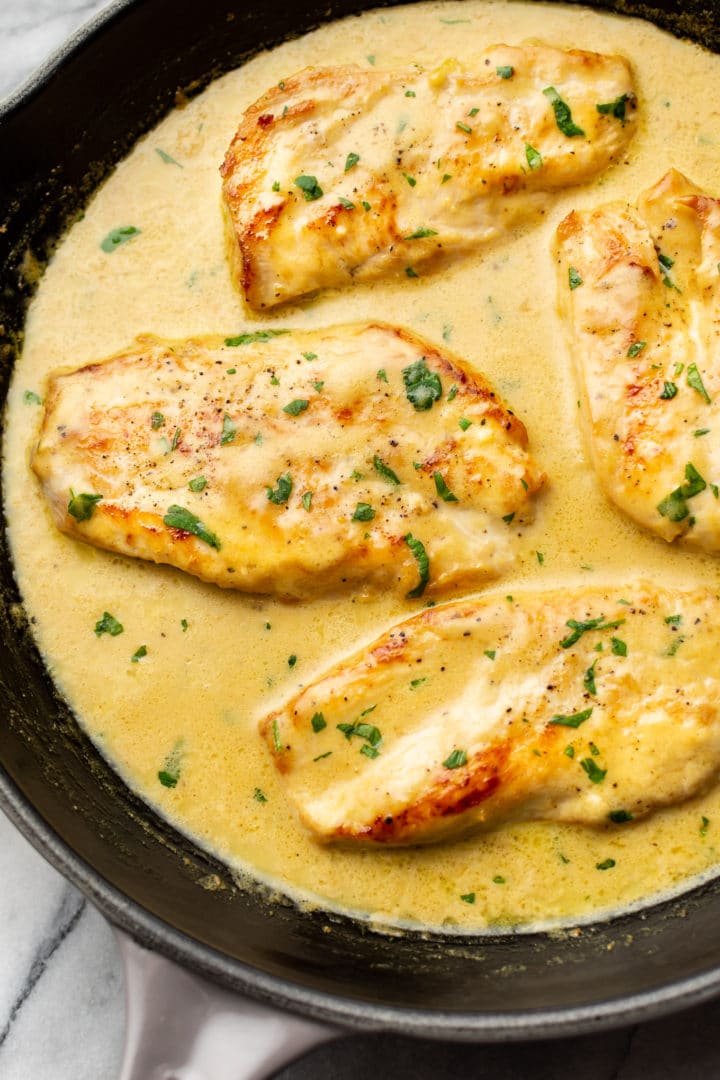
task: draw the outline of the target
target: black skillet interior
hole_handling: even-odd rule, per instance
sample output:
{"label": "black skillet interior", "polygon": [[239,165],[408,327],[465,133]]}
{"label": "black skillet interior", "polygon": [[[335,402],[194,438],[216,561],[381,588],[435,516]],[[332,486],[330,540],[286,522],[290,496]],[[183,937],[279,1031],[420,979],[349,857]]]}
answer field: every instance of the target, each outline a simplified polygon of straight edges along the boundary
{"label": "black skillet interior", "polygon": [[[270,903],[260,890],[239,888],[225,868],[172,830],[130,792],[95,751],[53,689],[21,610],[2,524],[0,535],[0,686],[3,700],[0,799],[24,833],[115,921],[140,939],[234,987],[349,1024],[384,1025],[417,1034],[486,1039],[526,1038],[618,1024],[701,1000],[720,987],[720,883],[710,883],[686,897],[570,935],[513,935],[476,939],[415,935],[387,939],[345,919],[300,911],[288,903]],[[179,90],[188,96],[259,49],[297,35],[327,19],[374,6],[359,0],[307,0],[299,8],[278,0],[234,4],[226,0],[145,0],[135,3],[120,1],[101,25],[48,70],[0,120],[0,323],[4,332],[0,363],[4,396],[33,283],[57,238],[101,179],[147,129],[174,104]],[[701,0],[670,0],[660,8],[616,0],[599,6],[647,17],[668,29],[720,50],[720,9],[704,8]]]}

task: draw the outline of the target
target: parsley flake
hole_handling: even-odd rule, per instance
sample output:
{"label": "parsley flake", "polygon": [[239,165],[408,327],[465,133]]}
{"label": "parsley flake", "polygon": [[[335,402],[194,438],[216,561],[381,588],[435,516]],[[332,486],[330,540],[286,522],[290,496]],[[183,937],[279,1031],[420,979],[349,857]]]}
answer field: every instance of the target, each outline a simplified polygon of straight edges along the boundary
{"label": "parsley flake", "polygon": [[382,461],[380,457],[376,454],[373,459],[373,465],[376,472],[393,485],[396,486],[402,483],[394,471]]}
{"label": "parsley flake", "polygon": [[305,399],[295,399],[282,408],[284,412],[294,417],[298,416],[299,414],[307,409],[309,405],[309,400]]}
{"label": "parsley flake", "polygon": [[111,614],[105,610],[101,619],[96,622],[94,630],[96,636],[99,637],[103,634],[106,633],[114,637],[122,633],[124,629],[123,625]]}
{"label": "parsley flake", "polygon": [[300,188],[306,201],[314,201],[322,197],[323,191],[318,182],[316,177],[311,175],[299,175],[294,181],[295,185]]}
{"label": "parsley flake", "polygon": [[163,523],[168,527],[179,531],[194,535],[218,551],[221,549],[221,544],[217,536],[207,528],[199,518],[186,508],[174,504],[169,507],[163,519]]}
{"label": "parsley flake", "polygon": [[281,505],[286,504],[292,491],[293,483],[290,474],[288,473],[283,476],[278,477],[276,481],[277,486],[274,490],[271,486],[266,487],[267,497],[269,501],[277,505]]}
{"label": "parsley flake", "polygon": [[367,522],[373,520],[376,515],[376,511],[370,504],[363,502],[358,502],[352,517],[353,521]]}
{"label": "parsley flake", "polygon": [[585,135],[585,131],[573,122],[571,110],[569,106],[559,95],[556,89],[552,86],[544,89],[543,93],[552,105],[557,126],[562,133],[568,137],[581,136]]}
{"label": "parsley flake", "polygon": [[255,343],[267,342],[275,337],[287,334],[291,332],[289,329],[266,329],[253,332],[240,334],[234,337],[229,337],[224,340],[225,346],[234,347]]}
{"label": "parsley flake", "polygon": [[463,749],[454,749],[447,759],[442,763],[444,768],[451,769],[455,769],[463,766],[467,764],[467,752]]}
{"label": "parsley flake", "polygon": [[70,489],[70,497],[67,508],[68,514],[73,517],[79,522],[87,521],[92,517],[98,502],[103,499],[103,494],[98,494],[80,493],[76,495],[72,489]]}
{"label": "parsley flake", "polygon": [[110,231],[101,242],[100,247],[106,253],[111,253],[119,246],[129,241],[139,234],[142,231],[134,226],[124,226]]}
{"label": "parsley flake", "polygon": [[412,403],[416,411],[425,411],[431,408],[434,402],[442,396],[442,385],[438,374],[428,369],[424,355],[418,360],[402,370],[402,374],[408,400]]}
{"label": "parsley flake", "polygon": [[593,711],[593,706],[583,711],[568,715],[557,715],[553,716],[549,723],[555,725],[568,727],[576,729],[589,719]]}
{"label": "parsley flake", "polygon": [[442,475],[439,471],[435,471],[433,476],[437,492],[444,502],[457,502],[459,501],[457,497],[448,487]]}
{"label": "parsley flake", "polygon": [[417,563],[420,576],[418,584],[405,595],[409,599],[419,598],[424,592],[429,579],[429,558],[421,541],[413,537],[410,532],[403,538],[410,549]]}

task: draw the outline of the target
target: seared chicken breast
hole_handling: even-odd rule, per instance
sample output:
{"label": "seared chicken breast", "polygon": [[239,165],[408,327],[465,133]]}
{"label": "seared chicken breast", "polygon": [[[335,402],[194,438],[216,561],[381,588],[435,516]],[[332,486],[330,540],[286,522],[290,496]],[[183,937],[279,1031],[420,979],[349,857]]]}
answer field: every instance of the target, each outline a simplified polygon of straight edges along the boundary
{"label": "seared chicken breast", "polygon": [[720,551],[720,358],[718,333],[720,304],[720,201],[704,194],[674,169],[641,196],[637,208],[616,202],[590,211],[571,213],[560,225],[556,239],[560,306],[567,323],[570,349],[582,390],[583,416],[594,465],[605,493],[624,513],[669,542],[681,537],[686,544],[711,552]]}
{"label": "seared chicken breast", "polygon": [[589,180],[622,155],[635,129],[636,101],[629,64],[621,57],[535,46],[511,47],[500,44],[479,55],[471,71],[451,60],[428,72],[417,67],[393,71],[362,70],[355,67],[307,69],[281,82],[246,111],[221,168],[231,256],[238,281],[249,305],[260,310],[323,288],[343,286],[396,273],[416,277],[444,256],[465,254],[502,235],[514,223],[546,212],[553,190]]}
{"label": "seared chicken breast", "polygon": [[525,426],[504,406],[488,383],[467,365],[407,331],[382,324],[354,324],[309,334],[278,330],[173,342],[144,337],[115,357],[51,377],[39,443],[32,461],[59,529],[102,548],[174,566],[221,586],[299,599],[333,589],[398,590],[412,598],[461,585],[470,587],[505,570],[512,560],[516,528],[532,516],[531,498],[544,479],[528,452]]}
{"label": "seared chicken breast", "polygon": [[260,727],[290,800],[318,840],[399,845],[437,841],[514,820],[549,819],[597,826],[622,824],[700,793],[716,781],[720,764],[720,681],[712,664],[720,645],[720,602],[714,592],[661,589],[641,584],[622,589],[567,589],[464,600],[427,610],[401,623],[306,686],[285,705],[262,720]]}

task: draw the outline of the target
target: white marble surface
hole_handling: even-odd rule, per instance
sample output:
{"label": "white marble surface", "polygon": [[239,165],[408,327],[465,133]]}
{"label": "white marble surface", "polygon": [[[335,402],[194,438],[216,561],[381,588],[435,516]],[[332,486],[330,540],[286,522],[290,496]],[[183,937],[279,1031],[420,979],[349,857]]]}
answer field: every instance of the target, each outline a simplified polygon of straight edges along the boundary
{"label": "white marble surface", "polygon": [[[0,813],[0,1080],[114,1080],[119,1066],[124,1028],[123,988],[120,961],[111,930],[100,915],[39,856]],[[319,1050],[279,1074],[278,1080],[358,1080],[371,1075],[377,1080],[450,1080],[462,1076],[478,1080],[687,1080],[720,1078],[720,1003],[715,1002],[674,1017],[601,1035],[545,1044],[483,1047],[417,1042],[393,1036],[357,1036]],[[106,6],[105,0],[0,0],[0,98],[14,90],[75,28]]]}

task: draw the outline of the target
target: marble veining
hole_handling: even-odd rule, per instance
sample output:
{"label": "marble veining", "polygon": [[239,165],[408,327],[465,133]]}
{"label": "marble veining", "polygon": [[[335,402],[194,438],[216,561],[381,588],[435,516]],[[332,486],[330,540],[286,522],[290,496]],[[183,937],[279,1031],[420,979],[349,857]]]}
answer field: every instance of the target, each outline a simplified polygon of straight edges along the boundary
{"label": "marble veining", "polygon": [[[28,845],[8,821],[0,816],[0,1080],[113,1080],[117,1075],[125,1030],[121,966],[112,932],[98,912]],[[613,1032],[551,1042],[482,1047],[412,1040],[390,1035],[355,1036],[321,1048],[279,1073],[277,1080],[380,1080],[570,1080],[689,1080],[720,1077],[720,1002],[713,1002],[674,1016]],[[0,98],[14,90],[82,23],[107,6],[107,0],[0,0]]]}

